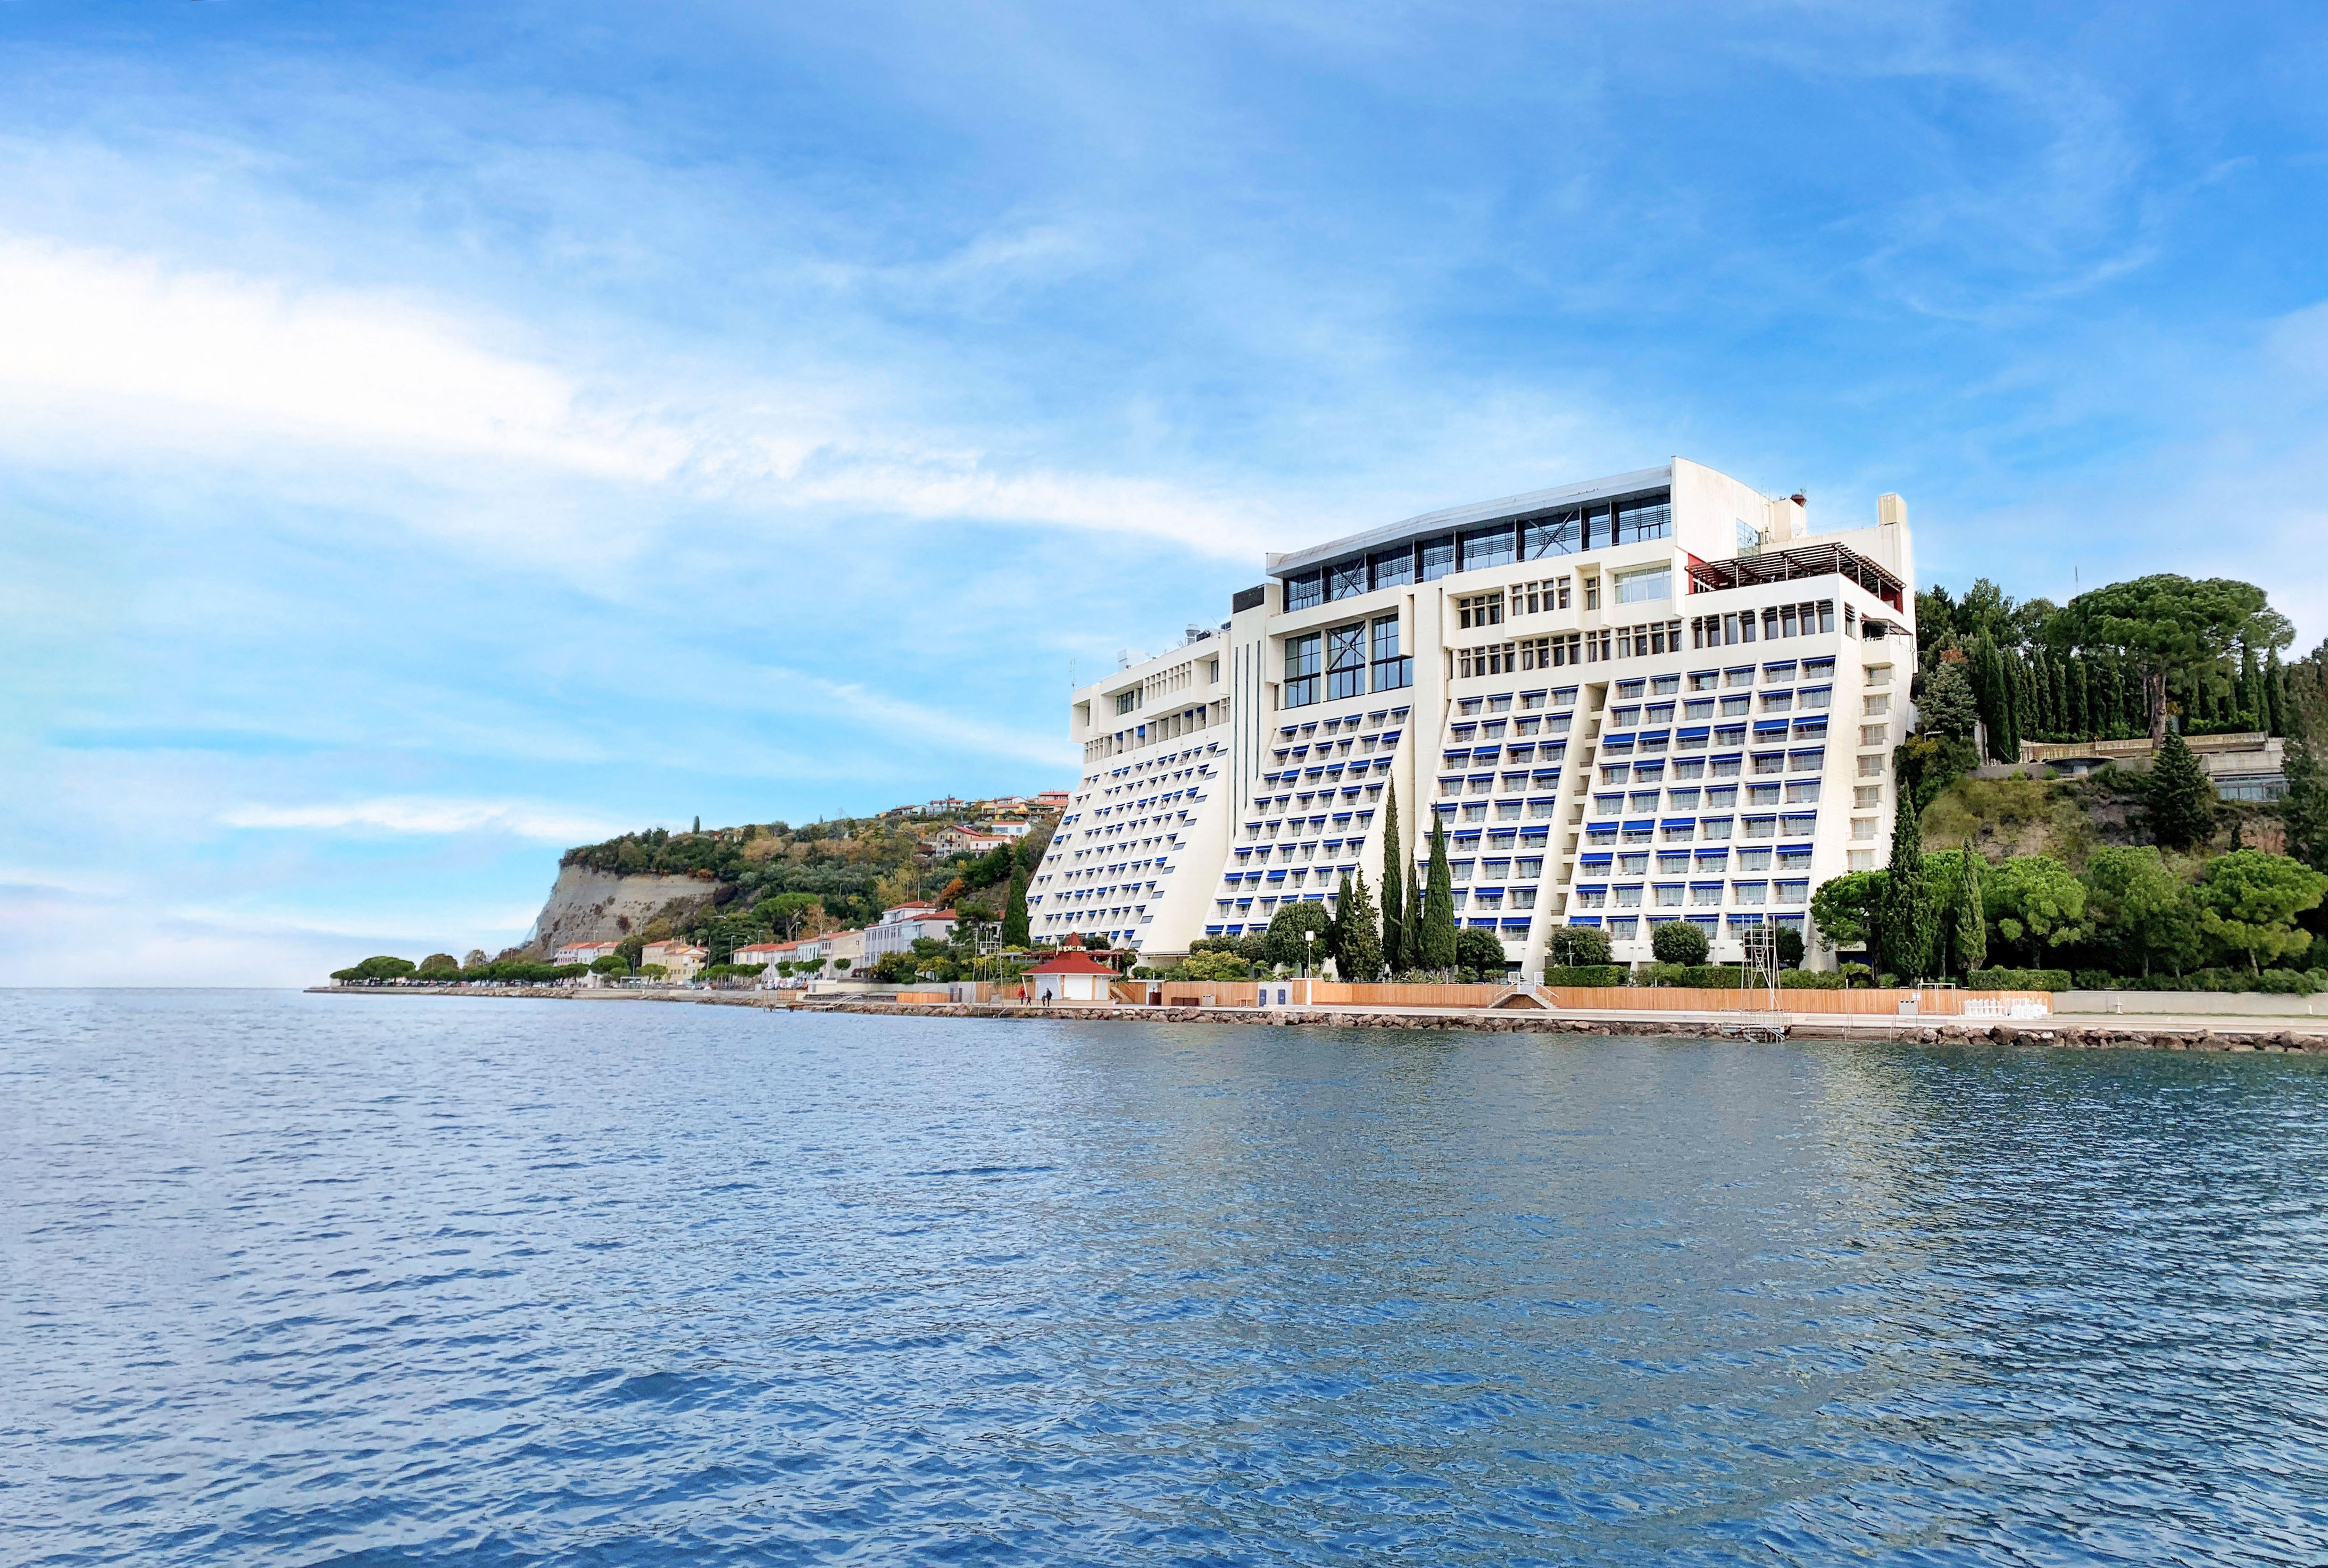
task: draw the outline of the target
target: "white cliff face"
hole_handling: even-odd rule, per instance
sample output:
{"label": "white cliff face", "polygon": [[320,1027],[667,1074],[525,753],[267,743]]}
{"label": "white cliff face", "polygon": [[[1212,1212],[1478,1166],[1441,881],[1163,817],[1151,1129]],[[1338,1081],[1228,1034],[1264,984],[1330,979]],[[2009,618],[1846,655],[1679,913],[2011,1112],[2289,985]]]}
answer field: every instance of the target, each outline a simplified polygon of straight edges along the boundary
{"label": "white cliff face", "polygon": [[566,865],[562,867],[535,925],[530,945],[549,953],[573,943],[618,941],[636,932],[659,915],[687,915],[711,903],[717,883],[683,875],[646,874],[624,875]]}

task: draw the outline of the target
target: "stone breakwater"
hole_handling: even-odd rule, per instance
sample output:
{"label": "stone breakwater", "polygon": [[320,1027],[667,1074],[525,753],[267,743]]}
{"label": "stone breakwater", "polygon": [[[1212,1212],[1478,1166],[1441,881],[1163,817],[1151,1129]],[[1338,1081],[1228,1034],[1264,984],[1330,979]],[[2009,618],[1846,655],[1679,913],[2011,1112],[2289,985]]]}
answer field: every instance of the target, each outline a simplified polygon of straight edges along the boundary
{"label": "stone breakwater", "polygon": [[578,991],[563,988],[319,987],[315,993],[354,996],[465,996],[540,1000],[677,1002],[789,1011],[926,1018],[1247,1024],[1275,1027],[1363,1028],[1638,1038],[1704,1038],[1710,1035],[1783,1031],[1788,1039],[1891,1040],[1900,1043],[2063,1048],[2210,1051],[2328,1056],[2328,1018],[2314,1028],[2191,1028],[2127,1020],[1973,1023],[1906,1019],[1669,1012],[1649,1017],[1456,1009],[1377,1010],[1320,1009],[1253,1009],[994,1003],[908,1003],[860,1000],[805,1000],[753,992]]}

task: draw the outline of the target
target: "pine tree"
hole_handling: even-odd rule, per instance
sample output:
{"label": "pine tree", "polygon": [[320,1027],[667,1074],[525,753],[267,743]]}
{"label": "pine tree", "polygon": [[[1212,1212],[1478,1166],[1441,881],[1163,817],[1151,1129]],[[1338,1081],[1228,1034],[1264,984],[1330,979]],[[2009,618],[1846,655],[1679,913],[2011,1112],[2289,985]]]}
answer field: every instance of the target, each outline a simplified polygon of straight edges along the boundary
{"label": "pine tree", "polygon": [[1025,871],[1014,865],[1009,886],[1005,912],[1001,925],[1001,941],[1005,947],[1030,947],[1029,921],[1027,899],[1028,884]]}
{"label": "pine tree", "polygon": [[1384,820],[1384,848],[1382,864],[1382,888],[1383,908],[1379,956],[1394,970],[1404,966],[1403,918],[1403,851],[1401,834],[1395,781],[1387,789]]}
{"label": "pine tree", "polygon": [[1366,984],[1380,978],[1384,962],[1384,948],[1374,906],[1361,870],[1355,887],[1344,892],[1339,920],[1338,945],[1336,956],[1338,972],[1343,981]]}
{"label": "pine tree", "polygon": [[1456,958],[1456,935],[1451,893],[1451,870],[1448,858],[1443,820],[1434,823],[1427,876],[1427,885],[1420,936],[1420,968],[1442,972],[1453,969]]}
{"label": "pine tree", "polygon": [[1883,966],[1904,981],[1922,978],[1929,968],[1934,927],[1931,894],[1923,867],[1920,826],[1914,806],[1903,791],[1897,807],[1890,864],[1883,891],[1880,922],[1879,949]]}
{"label": "pine tree", "polygon": [[2184,851],[2204,841],[2212,831],[2217,792],[2180,733],[2171,729],[2156,755],[2145,791],[2153,836],[2161,848]]}

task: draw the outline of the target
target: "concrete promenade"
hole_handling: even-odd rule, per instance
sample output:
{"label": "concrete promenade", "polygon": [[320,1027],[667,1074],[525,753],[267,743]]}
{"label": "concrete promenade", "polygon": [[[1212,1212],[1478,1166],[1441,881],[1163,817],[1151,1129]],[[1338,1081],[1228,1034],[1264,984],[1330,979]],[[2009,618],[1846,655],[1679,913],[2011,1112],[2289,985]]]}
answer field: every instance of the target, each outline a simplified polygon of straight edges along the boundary
{"label": "concrete promenade", "polygon": [[2034,1047],[2328,1054],[2328,1017],[2058,1014],[2051,1018],[2004,1020],[1776,1013],[1412,1008],[1197,1008],[1068,1003],[903,1003],[866,1000],[789,999],[769,992],[667,990],[583,991],[551,987],[311,987],[315,994],[380,997],[462,996],[583,1001],[689,1003],[792,1012],[1037,1020],[1231,1023],[1285,1027],[1370,1028],[1593,1036],[1788,1038]]}

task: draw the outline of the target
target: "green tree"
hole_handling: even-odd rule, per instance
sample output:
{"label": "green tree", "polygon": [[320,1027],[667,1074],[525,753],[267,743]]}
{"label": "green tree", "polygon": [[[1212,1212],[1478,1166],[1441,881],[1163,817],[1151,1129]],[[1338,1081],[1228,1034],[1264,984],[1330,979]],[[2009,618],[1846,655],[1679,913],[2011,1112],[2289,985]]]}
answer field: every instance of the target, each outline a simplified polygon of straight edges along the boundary
{"label": "green tree", "polygon": [[450,953],[439,953],[427,955],[418,967],[418,973],[426,976],[443,976],[456,975],[461,965]]}
{"label": "green tree", "polygon": [[2301,737],[2292,737],[2286,744],[2284,770],[2287,792],[2277,808],[2285,828],[2287,852],[2294,858],[2315,870],[2328,871],[2328,786],[2310,743]]}
{"label": "green tree", "polygon": [[1961,975],[1985,964],[1986,932],[1982,888],[1986,862],[1968,845],[1957,850],[1930,852],[1924,856],[1924,872],[1934,906],[1932,967],[1935,973]]}
{"label": "green tree", "polygon": [[1984,897],[1986,914],[1995,923],[1999,938],[2028,964],[2041,963],[2049,951],[2083,939],[2089,929],[2085,920],[2086,887],[2065,866],[2047,855],[2013,858],[1987,874]]}
{"label": "green tree", "polygon": [[1451,888],[1451,870],[1448,860],[1444,821],[1434,821],[1418,947],[1420,968],[1443,972],[1455,966],[1455,930]]}
{"label": "green tree", "polygon": [[1000,935],[1001,944],[1006,947],[1026,948],[1031,945],[1030,927],[1028,903],[1028,882],[1026,870],[1014,865],[1009,882]]}
{"label": "green tree", "polygon": [[1660,962],[1693,965],[1701,965],[1706,962],[1710,948],[1709,941],[1702,929],[1685,921],[1666,921],[1652,927],[1651,941],[1654,956]]}
{"label": "green tree", "polygon": [[1494,932],[1483,928],[1465,927],[1455,933],[1455,966],[1460,970],[1469,970],[1481,981],[1500,981],[1507,972],[1507,961],[1502,944]]}
{"label": "green tree", "polygon": [[1553,927],[1547,937],[1546,958],[1555,967],[1604,966],[1611,961],[1610,941],[1605,930],[1596,925],[1561,925]]}
{"label": "green tree", "polygon": [[[1281,905],[1265,932],[1264,957],[1271,965],[1297,970],[1306,962],[1315,970],[1328,955],[1328,941],[1332,922],[1322,903],[1289,901]],[[1304,933],[1315,933],[1314,937],[1305,941]]]}
{"label": "green tree", "polygon": [[1958,739],[1970,739],[1977,714],[1976,697],[1960,664],[1944,660],[1936,665],[1925,685],[1923,695],[1918,705],[1920,732]]}
{"label": "green tree", "polygon": [[1800,969],[1806,956],[1807,945],[1801,930],[1791,925],[1782,925],[1776,930],[1775,949],[1781,969]]}
{"label": "green tree", "polygon": [[591,972],[603,975],[623,975],[628,972],[628,965],[618,954],[609,953],[601,956],[591,962],[589,968]]}
{"label": "green tree", "polygon": [[2216,812],[2217,792],[2179,732],[2168,734],[2157,752],[2145,790],[2151,830],[2157,843],[2169,850],[2186,850],[2204,841],[2212,831]]}
{"label": "green tree", "polygon": [[2196,890],[2202,928],[2208,937],[2225,951],[2247,957],[2252,972],[2259,973],[2261,961],[2304,953],[2311,944],[2310,933],[2294,927],[2296,915],[2318,907],[2328,887],[2328,878],[2288,857],[2253,850],[2241,850],[2217,857],[2208,863]]}
{"label": "green tree", "polygon": [[2198,911],[2188,886],[2154,846],[2128,847],[2112,846],[2096,850],[2089,859],[2083,879],[2089,891],[2087,913],[2098,940],[2111,951],[2119,973],[2150,975],[2154,969],[2180,974],[2197,965],[2200,958]]}
{"label": "green tree", "polygon": [[1387,789],[1384,817],[1381,952],[1385,963],[1393,970],[1408,967],[1405,942],[1405,854],[1402,842],[1395,781]]}
{"label": "green tree", "polygon": [[1891,854],[1876,930],[1877,944],[1884,968],[1906,980],[1920,979],[1929,973],[1935,923],[1929,887],[1924,875],[1920,825],[1911,802],[1903,795],[1897,805]]}
{"label": "green tree", "polygon": [[1812,923],[1822,941],[1830,950],[1838,951],[1863,947],[1873,941],[1877,912],[1882,907],[1886,875],[1883,871],[1857,871],[1832,878],[1815,890],[1809,908]]}
{"label": "green tree", "polygon": [[2294,634],[2285,618],[2268,609],[2265,591],[2249,584],[2224,578],[2196,580],[2172,574],[2159,574],[2094,590],[2074,598],[2062,614],[2068,640],[2089,653],[2107,652],[2122,657],[2141,674],[2147,730],[2154,741],[2164,739],[2169,673],[2220,658],[2238,642],[2262,648],[2284,648]]}
{"label": "green tree", "polygon": [[1384,968],[1384,943],[1371,896],[1361,869],[1352,888],[1343,896],[1338,921],[1339,944],[1336,956],[1338,972],[1343,981],[1367,984],[1379,979]]}
{"label": "green tree", "polygon": [[410,961],[391,955],[374,955],[345,970],[333,972],[332,978],[343,981],[385,981],[403,978],[413,974],[417,968]]}

